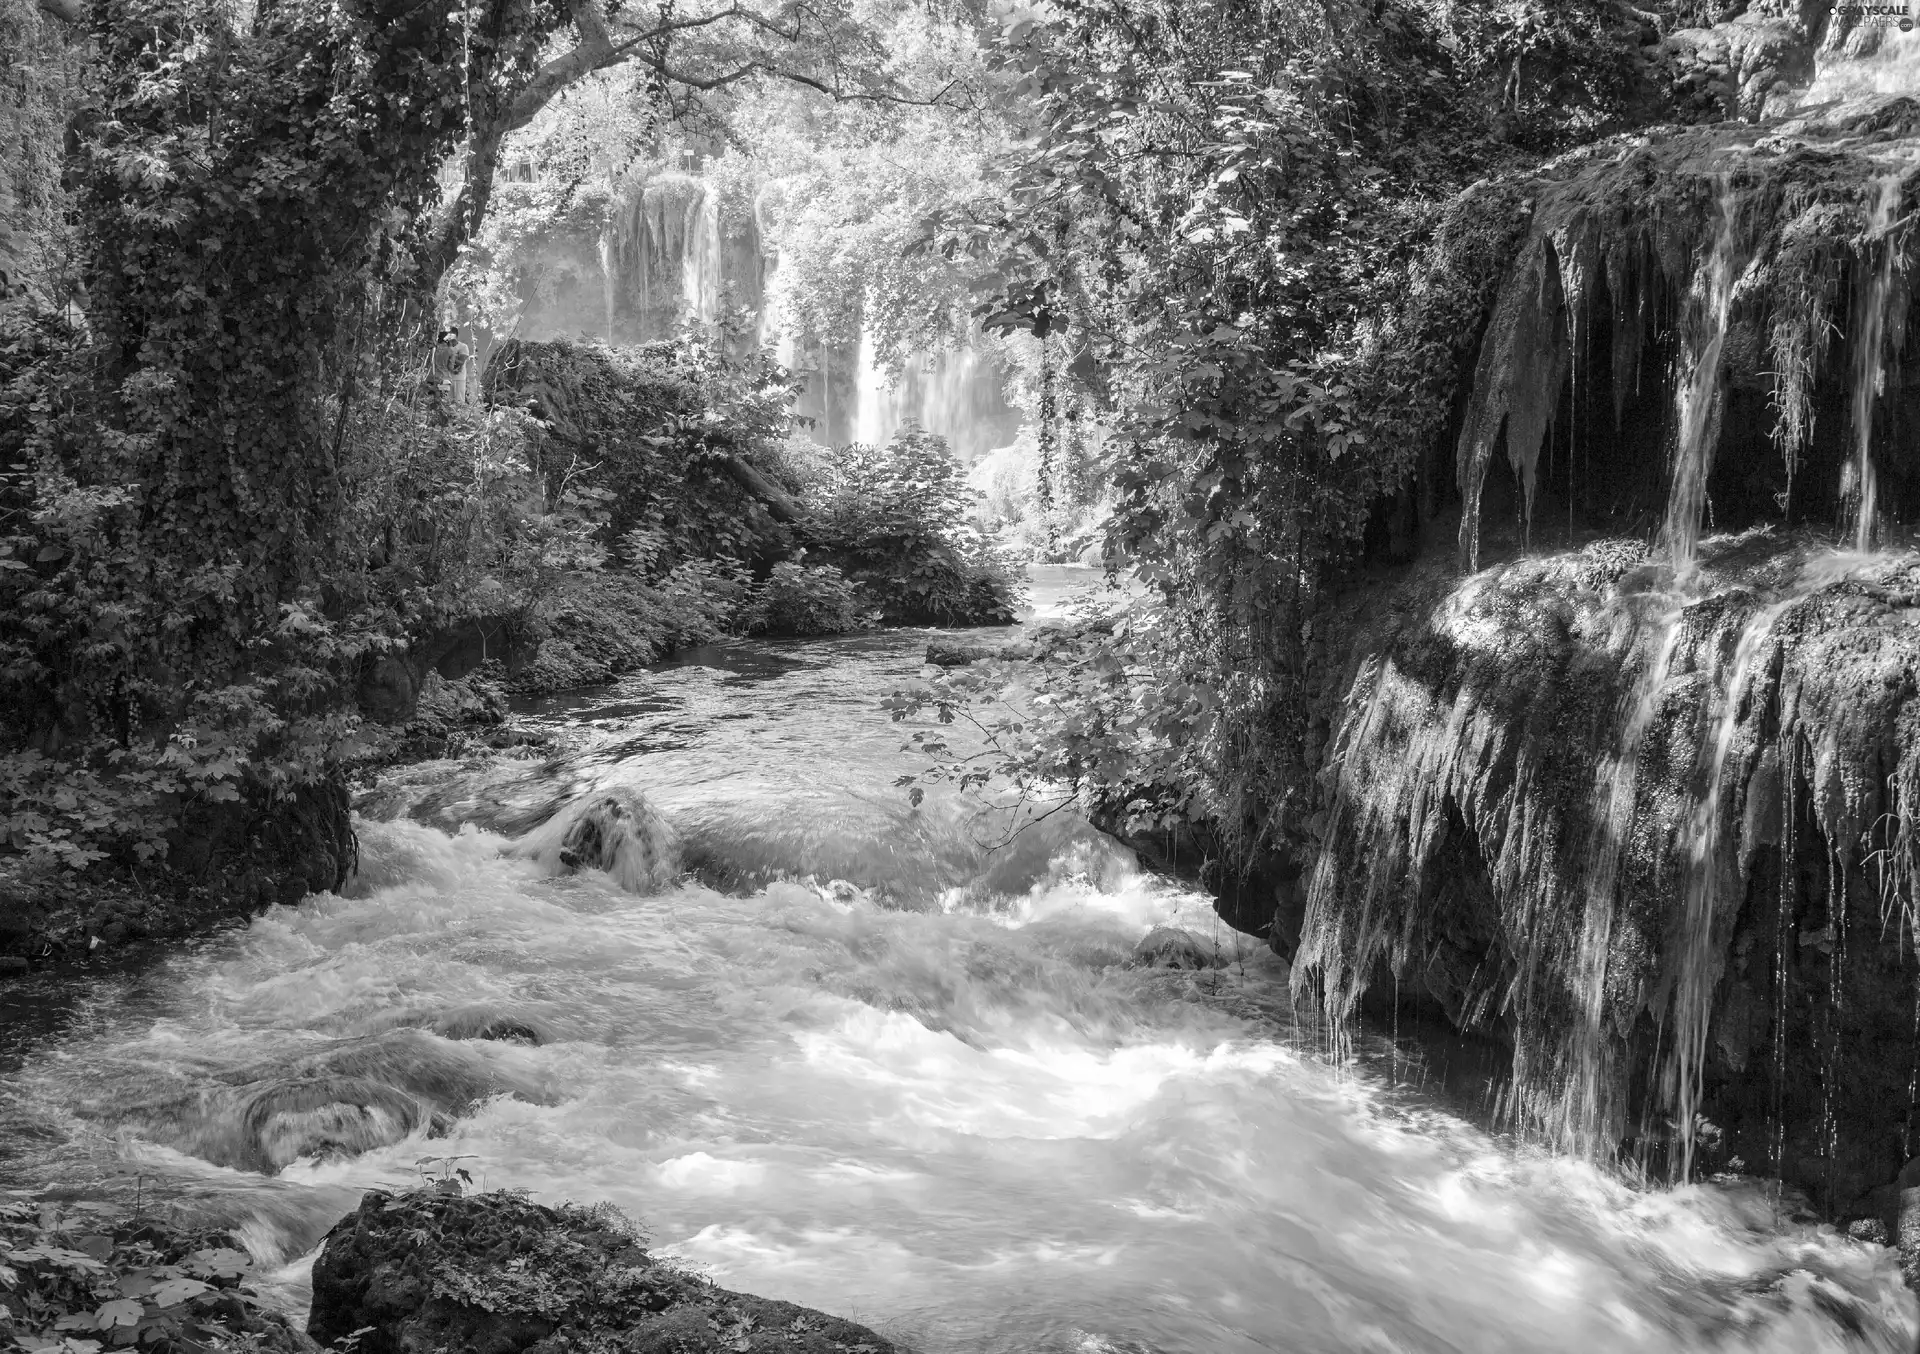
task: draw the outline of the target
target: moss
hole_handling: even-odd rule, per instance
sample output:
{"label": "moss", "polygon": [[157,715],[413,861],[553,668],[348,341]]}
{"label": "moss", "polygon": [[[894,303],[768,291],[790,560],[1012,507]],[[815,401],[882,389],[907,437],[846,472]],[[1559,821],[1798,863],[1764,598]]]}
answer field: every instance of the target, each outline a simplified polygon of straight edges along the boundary
{"label": "moss", "polygon": [[[1766,355],[1736,376],[1764,381],[1776,412],[1773,436],[1791,472],[1811,441],[1815,382],[1844,304],[1842,282],[1871,246],[1866,230],[1877,182],[1896,164],[1887,154],[1920,126],[1920,105],[1896,98],[1843,122],[1654,130],[1586,147],[1497,185],[1475,185],[1449,207],[1416,283],[1408,316],[1388,331],[1372,364],[1383,412],[1408,403],[1406,372],[1420,370],[1426,385],[1465,386],[1471,397],[1454,456],[1466,512],[1461,527],[1462,555],[1470,568],[1477,563],[1479,493],[1492,457],[1503,444],[1530,511],[1537,459],[1549,423],[1588,336],[1600,328],[1603,297],[1612,304],[1604,326],[1613,334],[1612,388],[1616,419],[1647,345],[1661,339],[1706,264],[1722,190],[1736,203],[1736,322],[1768,337]],[[1477,370],[1463,383],[1459,363],[1436,365],[1422,354],[1477,332],[1485,324]],[[1443,389],[1425,395],[1426,419],[1415,435],[1433,436],[1446,403]],[[1897,216],[1913,209],[1911,182]]]}
{"label": "moss", "polygon": [[645,1237],[611,1206],[545,1208],[511,1192],[471,1195],[428,1191],[397,1196],[374,1191],[330,1233],[315,1267],[310,1335],[328,1342],[362,1330],[361,1354],[465,1354],[694,1354],[707,1351],[801,1354],[895,1354],[899,1347],[865,1327],[788,1303],[730,1292],[648,1253]]}
{"label": "moss", "polygon": [[[1801,573],[1825,542],[1764,532],[1713,542],[1703,561],[1706,583],[1678,612],[1643,544],[1617,541],[1513,562],[1467,578],[1435,602],[1417,581],[1414,606],[1380,629],[1355,679],[1328,760],[1332,796],[1295,981],[1318,990],[1337,1021],[1352,1017],[1369,986],[1388,972],[1427,994],[1463,1026],[1502,1025],[1515,1042],[1515,1111],[1522,1124],[1570,1147],[1630,1151],[1658,1170],[1688,1141],[1668,1127],[1703,1113],[1720,1126],[1719,1146],[1698,1140],[1696,1161],[1765,1164],[1836,1206],[1897,1170],[1908,1154],[1915,881],[1920,874],[1920,627],[1913,621],[1920,569],[1910,556],[1825,582]],[[1637,690],[1649,673],[1665,674],[1636,724]],[[1716,844],[1707,873],[1696,873],[1693,851],[1706,832]]]}

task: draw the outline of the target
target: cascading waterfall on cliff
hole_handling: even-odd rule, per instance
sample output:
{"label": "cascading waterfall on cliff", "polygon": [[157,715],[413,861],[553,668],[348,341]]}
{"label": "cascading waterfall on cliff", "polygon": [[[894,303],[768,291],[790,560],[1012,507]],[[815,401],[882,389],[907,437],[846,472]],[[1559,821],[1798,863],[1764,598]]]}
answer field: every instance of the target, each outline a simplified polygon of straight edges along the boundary
{"label": "cascading waterfall on cliff", "polygon": [[707,185],[700,194],[689,202],[683,237],[685,241],[682,290],[687,317],[711,325],[719,318],[722,301],[722,246],[719,206],[716,193]]}
{"label": "cascading waterfall on cliff", "polygon": [[[1337,1023],[1351,1019],[1368,989],[1423,992],[1462,1027],[1502,1027],[1513,1039],[1513,1122],[1569,1150],[1691,1178],[1702,1170],[1766,1169],[1814,1188],[1834,1211],[1885,1212],[1867,1197],[1920,1148],[1914,1107],[1913,806],[1920,801],[1920,721],[1907,704],[1920,668],[1916,556],[1869,554],[1890,514],[1914,511],[1911,406],[1890,407],[1905,335],[1919,126],[1911,103],[1865,101],[1831,124],[1813,114],[1740,135],[1708,128],[1588,150],[1543,170],[1492,304],[1458,438],[1459,558],[1469,575],[1411,618],[1375,621],[1327,758],[1329,790],[1294,983]],[[1531,525],[1555,420],[1610,385],[1613,427],[1576,427],[1583,477],[1634,508],[1629,537],[1481,568],[1483,492],[1504,449],[1521,526]],[[1508,190],[1482,186],[1491,220],[1512,220]],[[1895,1094],[1900,1108],[1863,1125],[1859,1106]],[[1643,493],[1657,466],[1661,511],[1650,531]],[[1576,517],[1571,469],[1554,482]],[[1707,538],[1729,519],[1756,529]]]}

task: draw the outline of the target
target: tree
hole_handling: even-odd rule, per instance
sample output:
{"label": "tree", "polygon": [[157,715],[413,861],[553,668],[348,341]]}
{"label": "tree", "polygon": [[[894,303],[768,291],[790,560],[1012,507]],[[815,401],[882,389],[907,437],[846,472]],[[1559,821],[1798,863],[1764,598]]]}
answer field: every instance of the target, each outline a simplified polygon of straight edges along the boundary
{"label": "tree", "polygon": [[[1473,180],[1521,165],[1632,118],[1640,19],[1596,1],[1553,8],[1399,0],[1256,6],[1229,0],[1062,0],[1044,16],[1010,23],[999,50],[1016,98],[1031,106],[1034,135],[996,194],[965,206],[928,233],[929,248],[990,264],[978,314],[989,328],[1032,334],[1042,346],[1039,407],[1092,409],[1109,426],[1106,477],[1119,491],[1108,556],[1133,559],[1159,604],[1064,683],[1058,709],[1093,710],[1032,760],[1140,827],[1213,822],[1235,864],[1246,865],[1308,781],[1312,619],[1320,590],[1352,554],[1374,507],[1404,488],[1440,419],[1477,313],[1468,295],[1448,310],[1411,285],[1451,196]],[[1444,342],[1400,342],[1438,315]],[[1042,418],[1043,461],[1054,432]]]}

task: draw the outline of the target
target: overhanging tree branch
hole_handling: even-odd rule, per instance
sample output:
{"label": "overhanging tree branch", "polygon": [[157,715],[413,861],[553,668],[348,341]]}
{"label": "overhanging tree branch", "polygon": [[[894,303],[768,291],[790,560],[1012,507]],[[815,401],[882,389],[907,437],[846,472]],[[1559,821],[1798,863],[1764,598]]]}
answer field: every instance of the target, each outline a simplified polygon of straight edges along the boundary
{"label": "overhanging tree branch", "polygon": [[[805,44],[815,29],[824,40],[829,22],[811,3],[794,3],[784,11],[785,23],[737,1],[710,12],[661,20],[636,31],[612,32],[600,0],[568,0],[567,9],[577,37],[574,47],[543,64],[496,114],[475,125],[468,145],[462,188],[436,219],[421,265],[425,288],[435,287],[484,218],[505,137],[529,124],[559,93],[590,74],[630,61],[650,69],[666,84],[698,93],[711,93],[758,75],[808,88],[837,101],[863,101],[934,107],[947,98],[956,81],[925,98],[885,88],[849,88],[837,78],[823,78],[773,54],[746,51],[717,70],[703,72],[672,59],[676,39],[731,24],[795,50]],[[44,4],[80,4],[82,0],[40,0]]]}

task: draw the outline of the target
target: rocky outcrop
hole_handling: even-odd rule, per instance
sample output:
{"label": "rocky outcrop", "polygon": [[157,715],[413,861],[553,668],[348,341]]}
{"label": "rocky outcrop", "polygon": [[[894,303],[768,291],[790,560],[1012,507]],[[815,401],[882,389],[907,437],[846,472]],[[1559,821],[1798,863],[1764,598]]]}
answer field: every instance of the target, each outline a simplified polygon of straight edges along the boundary
{"label": "rocky outcrop", "polygon": [[1572,1149],[1628,1153],[1657,1171],[1766,1169],[1802,1186],[1836,1212],[1897,1172],[1907,1157],[1905,1108],[1917,1057],[1912,1035],[1917,816],[1920,776],[1920,555],[1836,555],[1818,538],[1760,532],[1705,544],[1698,573],[1680,582],[1640,543],[1615,541],[1517,560],[1441,586],[1438,597],[1383,619],[1355,678],[1329,754],[1328,801],[1295,983],[1343,1020],[1369,988],[1419,993],[1463,1028],[1493,1030],[1514,1042],[1514,1111],[1524,1124]]}
{"label": "rocky outcrop", "polygon": [[257,786],[238,799],[186,806],[170,834],[163,865],[146,869],[144,878],[30,867],[17,857],[0,863],[0,979],[37,969],[68,967],[103,957],[136,942],[193,936],[277,904],[291,905],[309,893],[339,888],[353,869],[358,856],[345,787],[337,779],[269,795]]}
{"label": "rocky outcrop", "polygon": [[[1920,786],[1920,558],[1907,553],[1920,495],[1911,430],[1920,416],[1914,220],[1920,199],[1920,101],[1827,63],[1805,96],[1808,42],[1871,56],[1819,3],[1795,9],[1782,0],[1708,28],[1670,31],[1661,49],[1740,122],[1647,128],[1469,188],[1445,215],[1405,316],[1381,325],[1374,383],[1383,409],[1421,380],[1424,459],[1394,500],[1410,527],[1368,556],[1403,573],[1341,580],[1302,637],[1309,686],[1304,741],[1317,771],[1265,832],[1304,870],[1306,900],[1276,886],[1264,933],[1299,927],[1295,987],[1341,1025],[1370,1001],[1413,1003],[1511,1042],[1513,1087],[1502,1103],[1521,1126],[1565,1147],[1681,1178],[1707,1171],[1766,1171],[1896,1236],[1898,1213],[1861,1202],[1900,1172],[1913,1133],[1916,831]],[[1392,354],[1445,355],[1400,383]]]}
{"label": "rocky outcrop", "polygon": [[542,1207],[514,1194],[419,1193],[397,1196],[374,1191],[330,1232],[314,1268],[309,1335],[328,1343],[360,1331],[359,1354],[721,1354],[908,1354],[900,1346],[865,1327],[797,1305],[724,1290],[649,1253],[640,1234],[612,1208]]}
{"label": "rocky outcrop", "polygon": [[1665,79],[1670,105],[1686,120],[1716,121],[1731,118],[1752,122],[1790,112],[1815,76],[1814,53],[1824,20],[1826,5],[1774,6],[1772,13],[1763,5],[1713,27],[1677,29],[1655,47],[1654,60]]}

